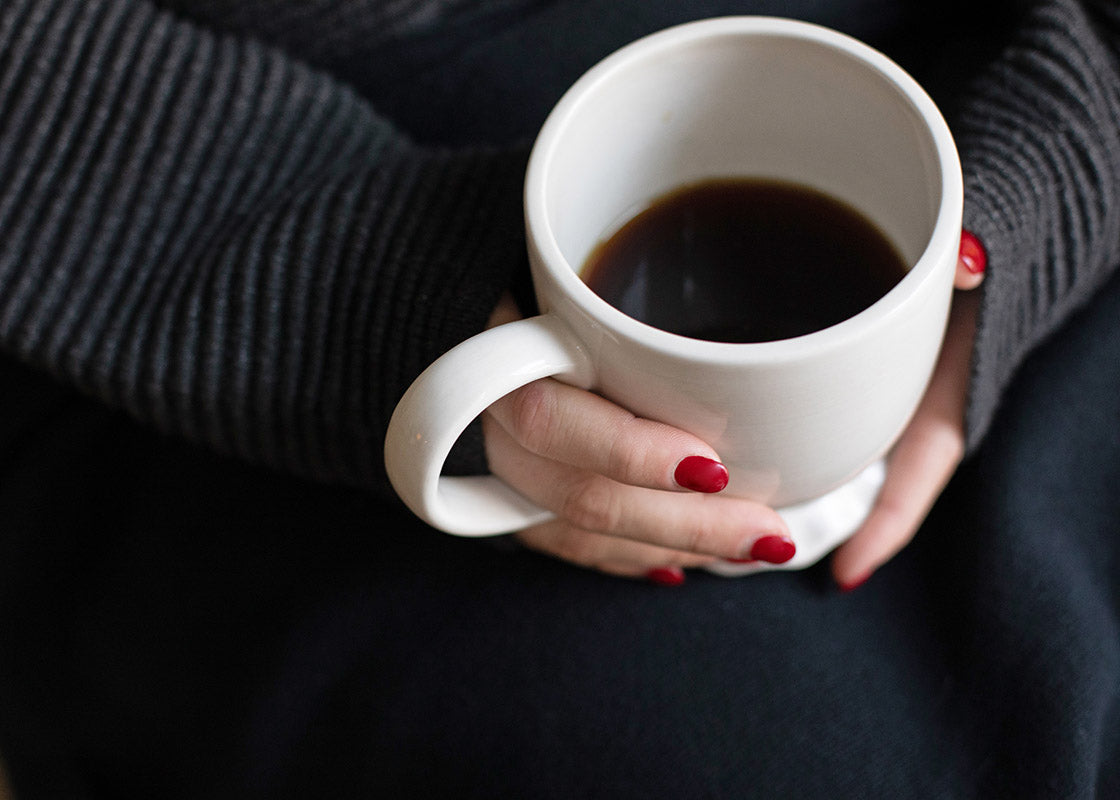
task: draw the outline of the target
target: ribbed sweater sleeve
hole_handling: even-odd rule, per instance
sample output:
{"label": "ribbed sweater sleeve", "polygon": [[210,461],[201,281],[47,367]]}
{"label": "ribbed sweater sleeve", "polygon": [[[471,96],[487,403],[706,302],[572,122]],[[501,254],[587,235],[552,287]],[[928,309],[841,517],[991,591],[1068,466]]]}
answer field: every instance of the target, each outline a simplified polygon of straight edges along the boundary
{"label": "ribbed sweater sleeve", "polygon": [[[478,330],[525,257],[519,192],[525,153],[434,151],[413,146],[355,94],[326,76],[252,41],[211,34],[137,0],[8,0],[0,5],[0,287],[0,348],[162,429],[249,459],[322,480],[385,488],[381,449],[387,420],[399,396],[422,368],[455,343]],[[471,448],[475,461],[463,468],[481,470],[481,448]]]}
{"label": "ribbed sweater sleeve", "polygon": [[981,237],[989,255],[975,349],[966,425],[969,449],[974,449],[986,432],[1008,382],[1027,354],[1090,298],[1120,262],[1120,3],[1049,0],[1032,4],[1007,47],[983,74],[966,102],[956,132],[965,174],[965,226]]}

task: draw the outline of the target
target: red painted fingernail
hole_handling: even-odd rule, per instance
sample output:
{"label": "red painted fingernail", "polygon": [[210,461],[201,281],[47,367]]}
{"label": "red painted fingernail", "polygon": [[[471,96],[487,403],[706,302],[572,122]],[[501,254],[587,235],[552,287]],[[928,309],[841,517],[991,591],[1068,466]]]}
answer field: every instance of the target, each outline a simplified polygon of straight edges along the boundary
{"label": "red painted fingernail", "polygon": [[660,567],[649,570],[646,574],[646,579],[655,584],[663,586],[679,586],[685,582],[685,574],[682,568],[676,567]]}
{"label": "red painted fingernail", "polygon": [[858,577],[846,583],[839,584],[840,591],[846,593],[851,592],[858,588],[867,582],[873,573],[871,570],[865,574]]}
{"label": "red painted fingernail", "polygon": [[796,545],[788,536],[768,535],[760,538],[754,542],[749,554],[751,559],[774,564],[779,564],[789,561],[796,553]]}
{"label": "red painted fingernail", "polygon": [[703,456],[690,456],[683,459],[676,468],[674,478],[677,484],[683,488],[705,493],[716,493],[725,488],[728,482],[728,472],[725,466],[719,462]]}
{"label": "red painted fingernail", "polygon": [[980,240],[972,233],[966,230],[962,230],[960,243],[959,258],[969,272],[973,274],[982,274],[986,271],[987,254]]}

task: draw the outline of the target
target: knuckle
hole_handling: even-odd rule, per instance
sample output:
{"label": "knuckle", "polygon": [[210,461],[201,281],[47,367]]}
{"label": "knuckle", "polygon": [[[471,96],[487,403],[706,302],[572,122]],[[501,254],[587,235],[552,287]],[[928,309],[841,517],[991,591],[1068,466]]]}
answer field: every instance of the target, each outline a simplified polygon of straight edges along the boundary
{"label": "knuckle", "polygon": [[611,481],[598,475],[589,475],[576,483],[566,495],[560,515],[574,526],[586,530],[601,532],[614,531],[618,526],[621,512]]}
{"label": "knuckle", "polygon": [[647,448],[643,447],[643,438],[638,430],[639,419],[629,414],[611,430],[610,440],[606,445],[606,466],[608,473],[625,482],[637,482],[647,470]]}
{"label": "knuckle", "polygon": [[954,467],[962,460],[965,452],[965,439],[963,431],[960,426],[948,420],[936,419],[927,423],[922,430],[923,445],[930,462],[945,466]]}
{"label": "knuckle", "polygon": [[550,390],[544,381],[536,381],[519,389],[511,395],[510,416],[513,435],[525,449],[538,454],[546,454],[556,434],[559,420],[555,393]]}
{"label": "knuckle", "polygon": [[963,459],[966,450],[964,435],[956,430],[948,430],[939,440],[939,448],[945,462],[953,467],[959,464]]}
{"label": "knuckle", "polygon": [[700,524],[693,524],[686,532],[682,540],[682,550],[694,553],[713,553],[719,550],[719,538],[710,527]]}

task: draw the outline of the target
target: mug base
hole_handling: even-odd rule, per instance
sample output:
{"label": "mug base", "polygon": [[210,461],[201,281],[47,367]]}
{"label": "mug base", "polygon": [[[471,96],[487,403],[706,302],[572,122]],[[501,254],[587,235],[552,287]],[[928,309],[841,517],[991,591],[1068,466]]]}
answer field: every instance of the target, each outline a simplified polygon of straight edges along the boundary
{"label": "mug base", "polygon": [[736,577],[764,571],[804,569],[816,563],[852,535],[868,515],[884,482],[886,471],[885,459],[880,459],[865,469],[849,482],[818,498],[777,510],[786,522],[797,548],[797,553],[790,561],[776,565],[763,562],[741,563],[717,562],[706,567],[708,571],[726,577]]}

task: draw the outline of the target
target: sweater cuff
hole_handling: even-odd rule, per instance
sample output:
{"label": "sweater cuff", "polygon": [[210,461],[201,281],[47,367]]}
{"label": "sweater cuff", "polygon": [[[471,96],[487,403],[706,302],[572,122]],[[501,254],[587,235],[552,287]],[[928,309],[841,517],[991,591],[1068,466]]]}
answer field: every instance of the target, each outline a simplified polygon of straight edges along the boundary
{"label": "sweater cuff", "polygon": [[965,208],[964,225],[984,243],[988,258],[976,334],[966,424],[966,449],[973,452],[985,435],[1005,391],[1025,357],[1092,297],[1120,262],[1120,214],[1114,201],[1120,182],[1120,135],[1115,124],[1120,98],[1116,91],[1115,34],[1095,25],[1081,5],[1069,1],[1039,4],[1025,20],[1018,34],[975,85],[961,111],[956,132],[964,170]]}
{"label": "sweater cuff", "polygon": [[[523,220],[522,190],[527,150],[511,152],[430,153],[416,175],[415,187],[399,218],[407,221],[408,257],[416,267],[398,270],[397,285],[389,292],[396,307],[385,315],[391,322],[376,338],[375,346],[381,351],[381,363],[391,365],[384,373],[371,375],[371,382],[389,381],[373,394],[382,404],[372,409],[376,441],[383,443],[388,422],[399,398],[421,371],[454,346],[484,329],[503,292],[528,281],[528,263]],[[449,474],[479,474],[487,471],[480,424],[476,421],[466,430],[450,454],[444,470]]]}

